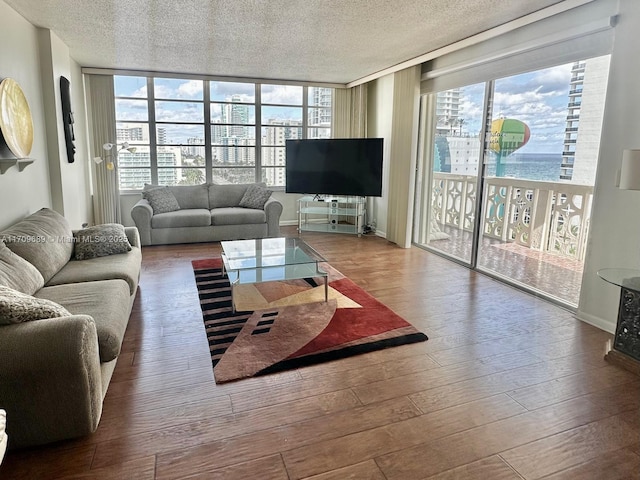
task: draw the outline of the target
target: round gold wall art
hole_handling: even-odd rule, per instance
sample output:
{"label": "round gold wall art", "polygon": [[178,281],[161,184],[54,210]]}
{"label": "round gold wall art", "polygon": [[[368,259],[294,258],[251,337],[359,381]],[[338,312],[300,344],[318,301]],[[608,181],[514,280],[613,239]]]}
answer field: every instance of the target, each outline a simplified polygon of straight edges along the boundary
{"label": "round gold wall art", "polygon": [[27,100],[22,90],[15,80],[8,78],[4,78],[0,84],[0,130],[5,142],[12,153],[18,158],[26,158],[30,154],[33,143],[33,137],[34,133],[33,124],[31,113]]}

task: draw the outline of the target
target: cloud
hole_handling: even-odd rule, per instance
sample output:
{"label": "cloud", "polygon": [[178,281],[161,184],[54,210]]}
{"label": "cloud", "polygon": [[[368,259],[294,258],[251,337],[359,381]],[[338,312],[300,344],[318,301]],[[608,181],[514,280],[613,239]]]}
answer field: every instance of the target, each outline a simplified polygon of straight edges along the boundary
{"label": "cloud", "polygon": [[189,99],[192,98],[203,99],[203,82],[199,80],[191,80],[186,82],[179,85],[178,90],[178,98],[185,98]]}
{"label": "cloud", "polygon": [[139,120],[148,121],[148,108],[146,100],[115,99],[115,104],[116,116],[117,120]]}
{"label": "cloud", "polygon": [[203,122],[204,118],[203,103],[171,102],[157,101],[155,110],[157,121],[166,122]]}
{"label": "cloud", "polygon": [[261,94],[263,103],[298,105],[302,105],[302,92],[303,90],[301,86],[277,85],[262,85],[262,89]]}
{"label": "cloud", "polygon": [[211,100],[226,101],[230,101],[233,96],[238,96],[241,102],[253,103],[255,100],[255,84],[251,83],[229,82],[211,82],[210,87],[210,94]]}
{"label": "cloud", "polygon": [[131,97],[147,98],[147,86],[145,83],[145,85],[137,89],[132,93]]}
{"label": "cloud", "polygon": [[536,72],[533,78],[534,82],[541,86],[543,92],[551,93],[555,93],[559,95],[566,95],[568,91],[571,78],[572,63],[541,70]]}

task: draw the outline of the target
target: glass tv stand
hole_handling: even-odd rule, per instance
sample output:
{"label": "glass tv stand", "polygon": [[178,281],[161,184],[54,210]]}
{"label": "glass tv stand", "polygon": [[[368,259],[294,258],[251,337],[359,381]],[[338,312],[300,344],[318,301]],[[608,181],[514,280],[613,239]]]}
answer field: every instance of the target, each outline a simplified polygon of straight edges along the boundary
{"label": "glass tv stand", "polygon": [[298,200],[298,232],[308,231],[342,233],[362,235],[364,229],[366,197],[354,196],[328,196],[324,199],[312,196],[304,196]]}

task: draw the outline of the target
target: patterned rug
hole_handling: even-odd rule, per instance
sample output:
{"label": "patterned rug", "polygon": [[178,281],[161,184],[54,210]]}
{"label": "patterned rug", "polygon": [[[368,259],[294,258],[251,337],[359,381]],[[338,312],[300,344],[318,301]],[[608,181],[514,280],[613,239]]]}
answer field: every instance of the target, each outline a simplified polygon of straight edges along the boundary
{"label": "patterned rug", "polygon": [[426,341],[426,336],[335,269],[323,263],[323,267],[329,274],[329,300],[324,302],[324,281],[320,277],[284,282],[273,282],[237,286],[235,291],[237,310],[234,314],[231,307],[231,291],[228,279],[222,275],[220,257],[211,259],[192,261],[207,337],[209,342],[216,383],[292,369],[400,345]]}

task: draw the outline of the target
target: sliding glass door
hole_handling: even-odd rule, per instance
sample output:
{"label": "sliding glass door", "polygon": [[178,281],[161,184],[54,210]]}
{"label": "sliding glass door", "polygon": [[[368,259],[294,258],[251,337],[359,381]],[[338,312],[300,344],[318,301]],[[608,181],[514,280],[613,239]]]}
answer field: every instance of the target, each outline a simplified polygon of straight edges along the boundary
{"label": "sliding glass door", "polygon": [[414,228],[414,243],[521,287],[571,306],[578,304],[598,155],[609,61],[607,55],[430,94],[424,96],[422,102],[420,149]]}
{"label": "sliding glass door", "polygon": [[471,264],[474,238],[476,234],[476,201],[478,197],[478,184],[483,146],[482,136],[484,119],[485,83],[439,92],[430,98],[423,97],[421,116],[422,125],[421,144],[422,160],[418,171],[420,199],[416,204],[414,242],[431,248],[454,258],[466,264]]}

